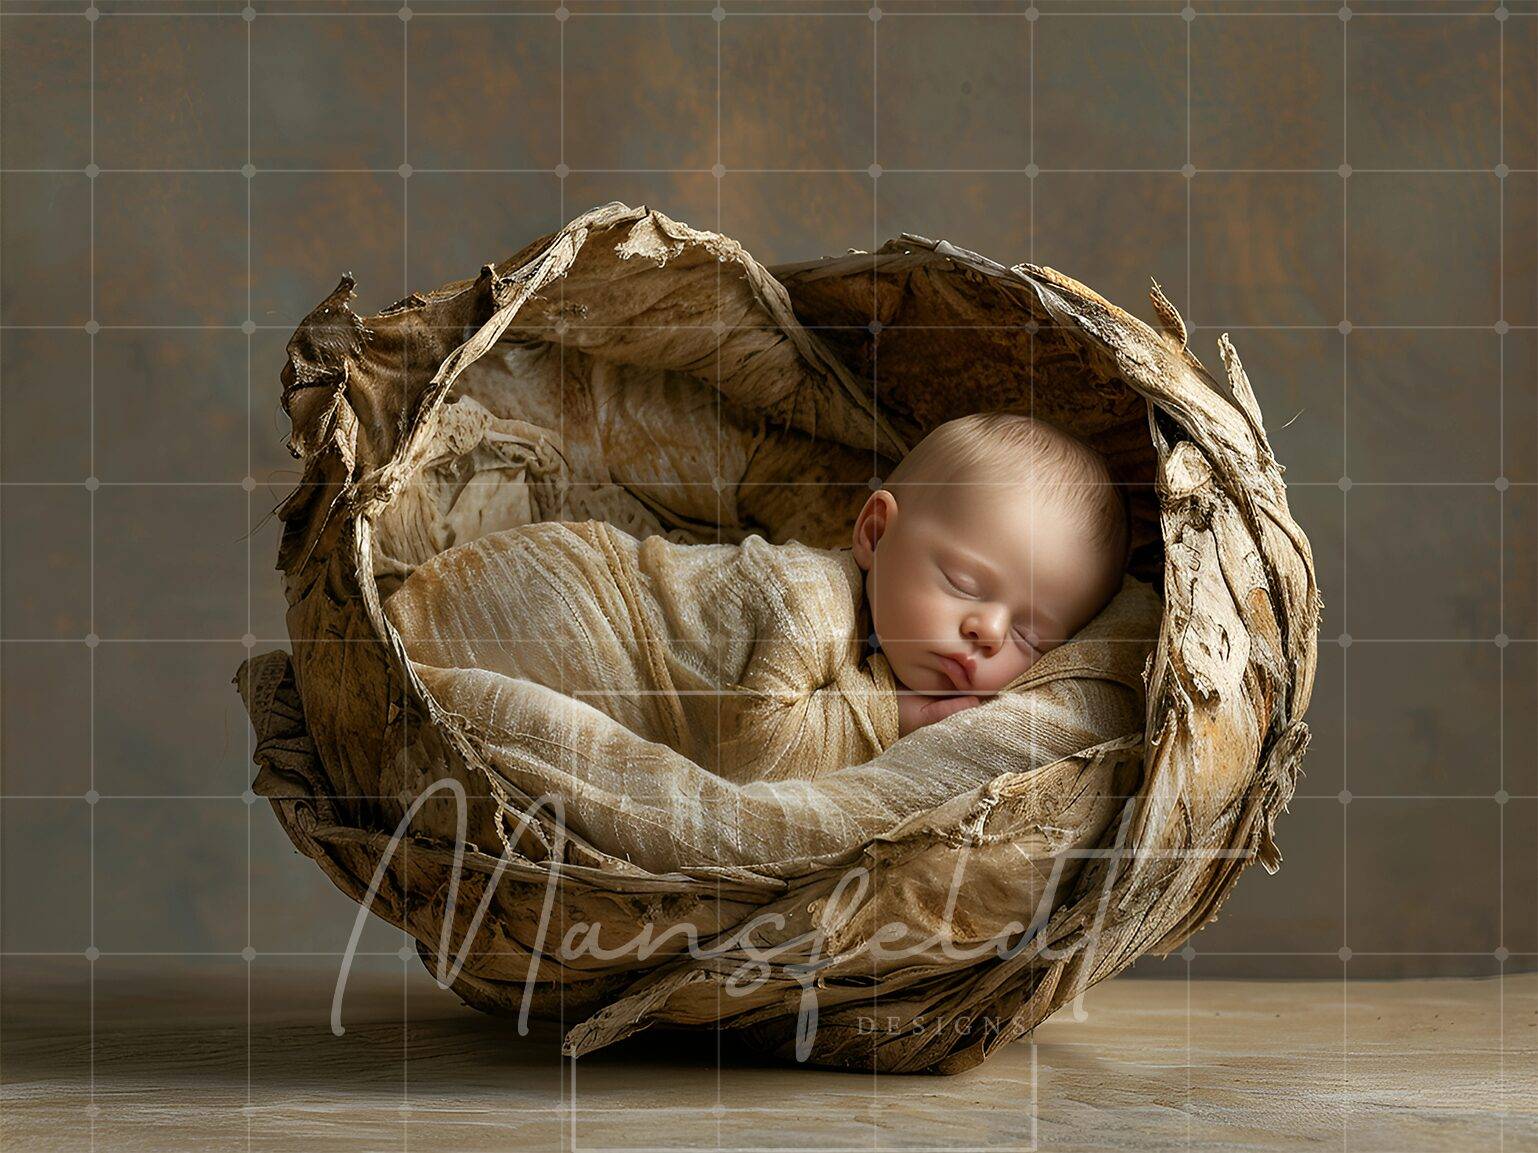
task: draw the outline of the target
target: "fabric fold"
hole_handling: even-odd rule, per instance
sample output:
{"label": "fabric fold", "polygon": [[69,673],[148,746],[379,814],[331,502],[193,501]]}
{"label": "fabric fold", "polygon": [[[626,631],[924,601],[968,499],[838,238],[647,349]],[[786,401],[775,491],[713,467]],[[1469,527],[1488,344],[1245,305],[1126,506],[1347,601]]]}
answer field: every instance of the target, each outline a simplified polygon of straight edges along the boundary
{"label": "fabric fold", "polygon": [[640,539],[601,521],[536,523],[493,533],[445,551],[419,567],[384,604],[418,673],[441,706],[458,715],[487,762],[524,796],[560,792],[581,836],[604,852],[654,871],[799,860],[839,852],[1001,775],[1023,772],[1142,729],[1141,670],[1159,629],[1161,605],[1152,588],[1128,575],[1119,595],[1074,638],[1043,656],[1010,690],[899,740],[896,684],[886,657],[869,649],[863,574],[850,552],[748,538],[739,545],[686,545],[655,535]]}

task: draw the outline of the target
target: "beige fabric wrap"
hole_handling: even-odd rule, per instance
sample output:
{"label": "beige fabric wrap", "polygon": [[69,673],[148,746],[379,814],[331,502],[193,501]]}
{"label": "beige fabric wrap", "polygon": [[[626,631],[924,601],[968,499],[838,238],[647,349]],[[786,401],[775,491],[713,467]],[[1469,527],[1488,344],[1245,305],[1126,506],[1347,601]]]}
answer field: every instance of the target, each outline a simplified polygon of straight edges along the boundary
{"label": "beige fabric wrap", "polygon": [[1004,693],[899,740],[896,685],[885,657],[866,647],[870,619],[861,570],[850,552],[749,537],[740,544],[681,544],[656,534],[641,540],[603,521],[535,523],[493,533],[447,550],[420,565],[384,605],[420,677],[441,705],[464,719],[464,729],[496,771],[526,795],[561,794],[572,831],[596,847],[657,874],[695,865],[755,865],[838,853],[1004,773],[1025,771],[1141,729],[1144,722],[1143,668],[1159,630],[1161,604],[1150,586],[1129,576],[1114,601],[1072,640],[1046,654]]}

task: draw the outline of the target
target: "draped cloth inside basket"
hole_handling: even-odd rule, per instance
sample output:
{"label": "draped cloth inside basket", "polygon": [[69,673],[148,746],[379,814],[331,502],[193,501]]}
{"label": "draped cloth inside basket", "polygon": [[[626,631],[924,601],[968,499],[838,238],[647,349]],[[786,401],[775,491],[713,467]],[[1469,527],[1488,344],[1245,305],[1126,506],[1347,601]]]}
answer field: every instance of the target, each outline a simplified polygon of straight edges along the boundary
{"label": "draped cloth inside basket", "polygon": [[485,760],[523,795],[562,794],[571,830],[596,848],[656,873],[703,865],[761,865],[837,854],[1004,774],[1027,771],[1144,728],[1144,667],[1160,628],[1161,604],[1151,586],[1128,575],[1117,597],[1073,639],[1046,654],[1003,693],[898,740],[896,684],[885,657],[865,645],[871,626],[862,573],[850,552],[748,537],[742,544],[684,544],[656,535],[640,539],[601,521],[536,523],[493,533],[448,549],[420,566],[384,604],[418,675],[440,705],[456,715]]}

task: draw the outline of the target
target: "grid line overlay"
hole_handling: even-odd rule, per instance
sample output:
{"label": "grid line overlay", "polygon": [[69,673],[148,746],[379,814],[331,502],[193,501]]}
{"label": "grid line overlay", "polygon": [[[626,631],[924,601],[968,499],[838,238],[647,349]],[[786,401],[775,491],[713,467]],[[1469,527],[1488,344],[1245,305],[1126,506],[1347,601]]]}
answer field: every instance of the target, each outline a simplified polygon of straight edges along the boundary
{"label": "grid line overlay", "polygon": [[[1498,961],[1501,1035],[1502,1118],[1505,1110],[1505,974],[1507,960],[1538,954],[1508,950],[1505,945],[1505,857],[1507,800],[1538,800],[1532,793],[1508,793],[1505,770],[1506,650],[1510,645],[1531,646],[1538,637],[1506,637],[1505,568],[1507,492],[1534,488],[1538,481],[1507,478],[1505,450],[1507,335],[1538,331],[1538,324],[1512,322],[1505,316],[1505,241],[1507,176],[1538,174],[1535,168],[1515,168],[1506,166],[1504,105],[1507,25],[1515,20],[1516,28],[1530,33],[1536,23],[1533,11],[1499,8],[1494,16],[1498,23],[1501,95],[1498,105],[1500,118],[1497,199],[1500,227],[1499,316],[1491,325],[1355,325],[1350,320],[1346,251],[1352,178],[1359,175],[1433,173],[1474,175],[1490,173],[1486,168],[1351,168],[1347,132],[1347,70],[1352,21],[1380,14],[1343,7],[1336,13],[1227,9],[1211,12],[1192,9],[1149,11],[1099,9],[1088,4],[1072,9],[1014,7],[1007,13],[964,13],[936,4],[933,10],[871,8],[865,13],[850,9],[822,10],[812,4],[768,12],[694,8],[686,11],[660,3],[638,4],[624,11],[554,10],[560,45],[560,163],[554,171],[558,181],[561,223],[568,221],[567,181],[571,176],[617,174],[714,175],[716,232],[722,228],[722,182],[729,174],[722,161],[721,70],[722,23],[768,16],[837,16],[870,20],[872,75],[872,160],[868,168],[732,168],[731,174],[867,174],[871,177],[872,253],[881,245],[878,200],[881,178],[886,175],[1026,175],[1031,261],[1035,261],[1036,176],[1072,173],[1127,174],[1180,172],[1185,175],[1186,263],[1185,319],[1190,333],[1222,331],[1331,331],[1338,328],[1342,336],[1342,478],[1337,484],[1341,492],[1342,585],[1339,644],[1342,666],[1342,704],[1349,718],[1349,649],[1356,644],[1495,644],[1498,650],[1500,697],[1499,702],[1500,788],[1497,794],[1499,851]],[[85,954],[89,962],[92,1034],[90,1124],[91,1146],[94,1151],[96,1119],[100,1111],[96,1101],[95,1031],[95,963],[102,957],[159,956],[202,957],[242,957],[246,962],[247,1026],[247,1141],[250,1148],[255,1104],[251,1080],[251,971],[257,957],[332,957],[339,953],[256,950],[251,942],[253,899],[252,809],[257,798],[249,789],[240,794],[98,793],[96,771],[96,656],[100,645],[241,643],[249,653],[257,644],[288,644],[289,637],[256,637],[252,567],[254,467],[252,402],[254,398],[252,339],[261,332],[291,332],[292,324],[257,324],[254,314],[254,282],[252,210],[256,180],[269,175],[322,174],[398,175],[402,181],[402,296],[410,294],[410,191],[413,176],[466,174],[549,175],[549,168],[414,168],[409,161],[409,64],[412,21],[417,18],[440,20],[462,15],[527,20],[549,20],[552,12],[478,10],[464,0],[452,9],[420,0],[416,6],[363,11],[289,5],[201,12],[175,9],[161,1],[147,0],[145,4],[99,11],[93,6],[83,12],[89,24],[90,60],[90,163],[87,171],[90,213],[90,321],[86,324],[89,373],[90,474],[84,482],[0,480],[0,495],[4,490],[84,486],[88,492],[89,528],[89,634],[83,640],[88,650],[90,708],[88,813],[90,836],[90,945]],[[246,866],[246,947],[237,953],[211,951],[157,953],[98,949],[96,942],[96,807],[100,800],[146,799],[163,800],[239,800],[245,802]],[[1225,19],[1251,16],[1338,19],[1342,50],[1342,159],[1340,169],[1195,168],[1192,162],[1191,103],[1191,34],[1193,21],[1215,15]],[[255,169],[252,149],[251,50],[254,23],[267,19],[317,15],[400,20],[402,40],[402,160],[398,169],[352,168],[326,169],[286,168]],[[1345,576],[1351,490],[1355,487],[1493,487],[1497,490],[1499,633],[1492,639],[1473,637],[1419,638],[1354,637],[1350,634]],[[245,175],[246,253],[246,320],[240,325],[129,325],[97,323],[96,180],[100,174],[228,174],[236,172]],[[1328,175],[1333,171],[1340,174],[1342,242],[1341,288],[1345,314],[1339,325],[1198,325],[1193,321],[1192,236],[1192,183],[1197,176],[1266,173]],[[206,17],[210,19],[240,18],[245,22],[246,86],[246,164],[240,169],[208,168],[101,168],[96,163],[96,30],[101,19],[114,20],[144,16]],[[1025,169],[889,168],[880,165],[876,134],[880,27],[884,20],[964,19],[972,15],[994,18],[1002,14],[1028,21],[1027,40],[1029,163]],[[246,472],[241,481],[115,481],[98,479],[96,445],[96,337],[106,331],[226,331],[238,328],[246,336]],[[246,632],[241,638],[189,637],[99,637],[96,614],[96,493],[103,488],[218,488],[240,483],[246,494]],[[1498,335],[1500,440],[1496,480],[1489,482],[1451,481],[1358,481],[1350,477],[1348,424],[1350,387],[1348,347],[1356,334],[1377,331],[1457,331],[1480,332],[1493,330]],[[715,164],[710,169],[666,168],[571,168],[566,161],[566,25],[570,20],[660,15],[681,20],[715,20]],[[1185,21],[1185,164],[1179,169],[1145,168],[1040,168],[1036,163],[1036,32],[1039,22],[1088,16]],[[1400,952],[1352,949],[1345,938],[1337,954],[1303,950],[1286,953],[1203,950],[1205,956],[1250,956],[1339,957],[1342,963],[1342,1092],[1350,1089],[1349,1056],[1350,959],[1355,956],[1434,956],[1489,957],[1489,951]],[[1488,795],[1353,793],[1349,788],[1346,730],[1343,726],[1341,754],[1343,791],[1339,794],[1298,794],[1298,800],[1339,800],[1341,804],[1342,896],[1342,932],[1349,930],[1347,875],[1350,805],[1353,800],[1492,800]],[[396,954],[403,960],[402,1142],[409,1148],[412,1104],[410,1089],[409,971],[416,954],[408,934],[402,932],[403,944]],[[563,1138],[572,1149],[592,1147],[580,1144],[575,1062],[569,1062],[562,1079]],[[1188,945],[1181,954],[1185,962],[1187,1077],[1187,1140],[1191,1142],[1191,982],[1196,950]],[[80,8],[0,6],[0,27],[9,16],[47,16],[80,19]],[[0,669],[12,645],[80,644],[83,639],[48,637],[11,637],[0,621]],[[1443,3],[1413,11],[1382,13],[1400,18],[1468,15],[1473,8]],[[79,169],[6,167],[0,158],[0,175],[71,175]],[[36,324],[2,324],[0,331],[77,331],[79,326]],[[54,794],[6,793],[0,796],[0,812],[9,802],[58,798]],[[7,949],[0,957],[64,957],[79,954]],[[718,472],[722,458],[722,412],[719,389],[716,398],[717,435],[716,456]],[[717,1040],[717,1109],[723,1110],[719,1034]],[[1342,1147],[1349,1146],[1349,1108],[1343,1107]],[[872,389],[879,396],[878,354],[873,347]],[[1288,488],[1324,488],[1329,482],[1289,481]],[[1035,1042],[1032,1038],[1031,1102],[1035,1100]],[[245,733],[247,764],[251,761],[253,734],[248,726]],[[873,474],[877,473],[876,430],[872,428]],[[719,384],[721,332],[717,327],[717,375]],[[721,501],[717,487],[718,540],[720,544]],[[879,1149],[880,1131],[873,1121],[871,1136]],[[388,957],[392,954],[359,950],[356,955]],[[720,272],[717,268],[717,318],[720,314]],[[872,1099],[876,1099],[879,1074],[872,1074]],[[1033,1150],[1037,1144],[1034,1112],[1031,1119]],[[565,435],[564,392],[562,396],[561,433]],[[565,306],[564,279],[560,283],[563,317]],[[718,1112],[717,1143],[722,1137]],[[560,348],[564,379],[564,344]],[[872,316],[879,302],[873,297]],[[409,841],[402,847],[409,855]]]}

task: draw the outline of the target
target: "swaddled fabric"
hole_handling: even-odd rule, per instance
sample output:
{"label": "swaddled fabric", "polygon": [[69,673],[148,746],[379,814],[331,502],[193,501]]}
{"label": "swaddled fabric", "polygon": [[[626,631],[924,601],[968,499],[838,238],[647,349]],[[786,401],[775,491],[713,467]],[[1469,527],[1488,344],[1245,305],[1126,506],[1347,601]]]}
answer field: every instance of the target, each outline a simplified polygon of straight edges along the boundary
{"label": "swaddled fabric", "polygon": [[641,539],[602,521],[532,523],[484,536],[439,554],[416,571],[386,605],[413,661],[423,666],[472,669],[535,682],[597,709],[645,739],[661,743],[730,781],[810,779],[832,769],[870,759],[899,739],[895,683],[885,657],[869,652],[856,617],[865,616],[861,571],[849,550],[817,550],[795,541],[777,546],[753,535],[740,544],[680,544],[658,534]]}
{"label": "swaddled fabric", "polygon": [[897,684],[885,657],[867,643],[871,624],[862,571],[849,549],[829,550],[749,536],[740,544],[683,544],[656,534],[641,540],[603,521],[532,523],[481,537],[441,552],[420,566],[384,604],[419,677],[500,774],[528,796],[562,793],[571,830],[605,852],[651,870],[797,859],[837,852],[999,775],[1042,765],[1143,728],[1143,667],[1159,629],[1161,606],[1151,587],[1129,576],[1117,598],[1075,638],[1048,653],[1001,695],[898,740]]}

